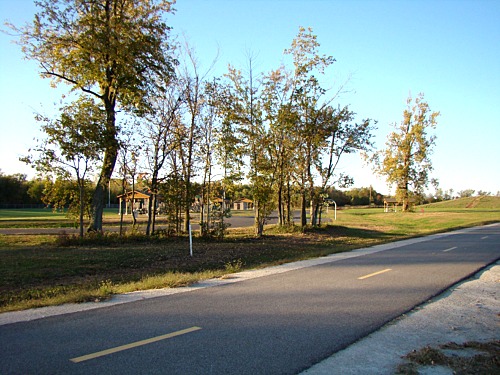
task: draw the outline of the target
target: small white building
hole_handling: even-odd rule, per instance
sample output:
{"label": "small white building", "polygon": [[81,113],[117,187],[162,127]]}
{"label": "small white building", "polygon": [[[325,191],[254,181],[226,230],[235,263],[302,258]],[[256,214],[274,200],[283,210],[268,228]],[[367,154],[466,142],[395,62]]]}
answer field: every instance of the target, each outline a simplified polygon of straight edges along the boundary
{"label": "small white building", "polygon": [[245,198],[241,198],[236,200],[233,202],[233,209],[236,210],[252,210],[254,207],[253,201],[249,199]]}

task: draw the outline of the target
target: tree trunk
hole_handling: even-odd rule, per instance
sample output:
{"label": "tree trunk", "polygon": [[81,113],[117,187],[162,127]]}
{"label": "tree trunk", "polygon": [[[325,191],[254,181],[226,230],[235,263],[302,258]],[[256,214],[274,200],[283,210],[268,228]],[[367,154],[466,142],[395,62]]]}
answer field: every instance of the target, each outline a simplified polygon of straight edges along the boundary
{"label": "tree trunk", "polygon": [[122,182],[122,195],[123,197],[124,198],[120,199],[120,232],[119,230],[120,238],[123,234],[123,223],[124,209],[126,210],[127,208],[125,192],[126,194],[126,182],[125,177],[123,177]]}
{"label": "tree trunk", "polygon": [[155,171],[153,174],[150,187],[151,195],[148,201],[148,220],[146,230],[146,235],[148,236],[154,234],[154,224],[156,212],[156,193],[158,190],[158,178],[156,172],[157,168],[155,164]]}
{"label": "tree trunk", "polygon": [[203,198],[203,202],[202,203],[204,206],[204,208],[206,204],[206,212],[205,231],[207,235],[211,224],[211,206],[210,202],[211,190],[211,179],[209,175],[207,191],[206,193],[206,197]]}
{"label": "tree trunk", "polygon": [[176,205],[176,233],[180,233],[181,232],[181,228],[182,210],[182,202],[177,202]]}
{"label": "tree trunk", "polygon": [[408,190],[407,188],[403,190],[402,203],[402,210],[403,212],[407,212],[409,208],[409,197]]}
{"label": "tree trunk", "polygon": [[84,210],[85,206],[84,199],[84,187],[80,181],[79,182],[79,195],[80,199],[79,226],[79,235],[82,239],[84,235]]}
{"label": "tree trunk", "polygon": [[282,184],[283,183],[279,182],[278,193],[278,225],[280,226],[284,226],[285,222],[284,217],[284,211],[283,192]]}
{"label": "tree trunk", "polygon": [[206,208],[205,203],[209,201],[210,192],[211,176],[211,165],[207,157],[207,162],[204,171],[202,190],[200,205],[200,235],[203,237],[208,235],[209,221],[209,212],[207,212],[205,218],[205,212]]}
{"label": "tree trunk", "polygon": [[287,208],[287,212],[286,221],[287,225],[291,225],[293,221],[293,214],[291,210],[291,199],[290,182],[288,181],[287,185],[286,204]]}
{"label": "tree trunk", "polygon": [[119,233],[121,237],[123,234],[123,221],[124,209],[126,209],[126,200],[124,199],[123,198],[120,202],[120,228]]}
{"label": "tree trunk", "polygon": [[[114,99],[112,100],[105,99],[104,101],[106,113],[106,130],[105,149],[102,167],[100,175],[93,195],[91,212],[93,213],[89,224],[88,231],[97,231],[102,232],[102,220],[105,198],[105,193],[113,171],[117,159],[119,146],[118,141],[116,137],[117,131],[115,124],[115,104]],[[112,95],[111,93],[107,93],[108,95]]]}
{"label": "tree trunk", "polygon": [[306,193],[304,189],[301,194],[301,227],[306,227],[307,223],[307,218],[306,197]]}
{"label": "tree trunk", "polygon": [[408,211],[409,203],[409,184],[407,180],[406,179],[403,183],[403,185],[400,189],[400,193],[402,201],[402,212],[406,212]]}
{"label": "tree trunk", "polygon": [[316,208],[317,210],[317,206],[316,202],[311,201],[310,210],[310,223],[312,227],[313,227],[317,226],[317,213]]}
{"label": "tree trunk", "polygon": [[136,204],[135,197],[135,179],[133,174],[132,179],[132,206],[131,208],[133,220],[133,224],[134,230],[137,223],[137,219],[135,209],[135,202]]}
{"label": "tree trunk", "polygon": [[186,182],[185,192],[184,211],[184,222],[183,229],[186,234],[189,230],[190,222],[190,209],[191,203],[190,199],[191,195],[191,185],[189,180],[189,176],[187,176],[188,180]]}
{"label": "tree trunk", "polygon": [[149,199],[148,202],[148,219],[146,229],[146,236],[153,234],[151,228],[152,227],[153,215],[152,209],[153,205],[153,197],[154,195],[152,194]]}
{"label": "tree trunk", "polygon": [[183,231],[187,233],[189,231],[190,221],[190,210],[188,205],[186,204],[185,208],[184,209],[184,220]]}
{"label": "tree trunk", "polygon": [[260,209],[260,205],[258,201],[255,201],[254,209],[254,213],[255,217],[254,220],[255,236],[258,238],[262,237],[263,233],[263,226],[261,223],[262,221]]}
{"label": "tree trunk", "polygon": [[152,235],[154,234],[155,228],[156,208],[157,194],[152,192],[148,202],[148,220],[146,230],[146,234],[147,236]]}
{"label": "tree trunk", "polygon": [[156,215],[157,199],[157,195],[156,193],[151,195],[153,196],[150,198],[150,202],[152,197],[152,209],[151,207],[152,213],[151,231],[151,235],[153,235],[155,232]]}

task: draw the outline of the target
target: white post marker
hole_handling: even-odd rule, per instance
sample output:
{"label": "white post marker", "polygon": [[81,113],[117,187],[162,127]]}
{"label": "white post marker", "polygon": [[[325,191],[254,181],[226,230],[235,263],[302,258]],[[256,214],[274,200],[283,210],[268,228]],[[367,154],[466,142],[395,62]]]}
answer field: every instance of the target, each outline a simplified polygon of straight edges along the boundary
{"label": "white post marker", "polygon": [[189,224],[189,236],[190,250],[190,254],[191,258],[193,256],[192,239],[192,231],[191,224]]}

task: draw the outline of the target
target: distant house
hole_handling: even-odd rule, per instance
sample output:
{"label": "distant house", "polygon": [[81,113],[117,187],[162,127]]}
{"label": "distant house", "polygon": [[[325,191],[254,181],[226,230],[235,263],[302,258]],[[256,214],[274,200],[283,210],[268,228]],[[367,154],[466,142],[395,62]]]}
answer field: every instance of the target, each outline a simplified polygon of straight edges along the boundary
{"label": "distant house", "polygon": [[125,200],[125,210],[124,214],[126,215],[133,212],[133,211],[137,211],[142,213],[146,213],[149,203],[150,196],[141,192],[135,191],[130,191],[116,197],[119,199],[119,214],[121,214],[122,204],[122,200]]}
{"label": "distant house", "polygon": [[236,200],[233,202],[233,209],[236,210],[250,210],[254,208],[254,205],[252,200],[245,198],[241,198]]}

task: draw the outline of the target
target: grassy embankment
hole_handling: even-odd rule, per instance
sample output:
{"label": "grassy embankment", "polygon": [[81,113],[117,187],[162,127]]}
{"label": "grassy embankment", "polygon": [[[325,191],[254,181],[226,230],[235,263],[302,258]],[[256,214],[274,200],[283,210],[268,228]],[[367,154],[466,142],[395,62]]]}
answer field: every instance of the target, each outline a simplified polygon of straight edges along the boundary
{"label": "grassy embankment", "polygon": [[[61,246],[61,237],[53,235],[0,235],[0,312],[71,302],[102,300],[113,294],[145,289],[187,285],[202,279],[221,277],[236,271],[331,254],[401,239],[500,221],[500,197],[484,197],[465,199],[418,207],[413,213],[385,213],[380,208],[340,210],[337,214],[337,221],[319,229],[286,233],[272,226],[266,227],[266,236],[261,239],[252,239],[252,230],[248,228],[231,229],[226,241],[206,241],[196,238],[194,242],[194,256],[190,258],[187,238],[158,238],[146,239],[140,236],[131,236],[121,239],[112,235],[81,245],[71,245]],[[0,210],[0,225],[5,228],[11,222],[15,227],[24,220],[42,227],[44,220],[54,225],[58,222],[67,223],[63,215],[46,212],[39,216],[26,212],[24,217],[17,211]],[[116,220],[116,213],[107,215],[104,220]],[[331,221],[334,213],[330,211],[328,217]]]}

